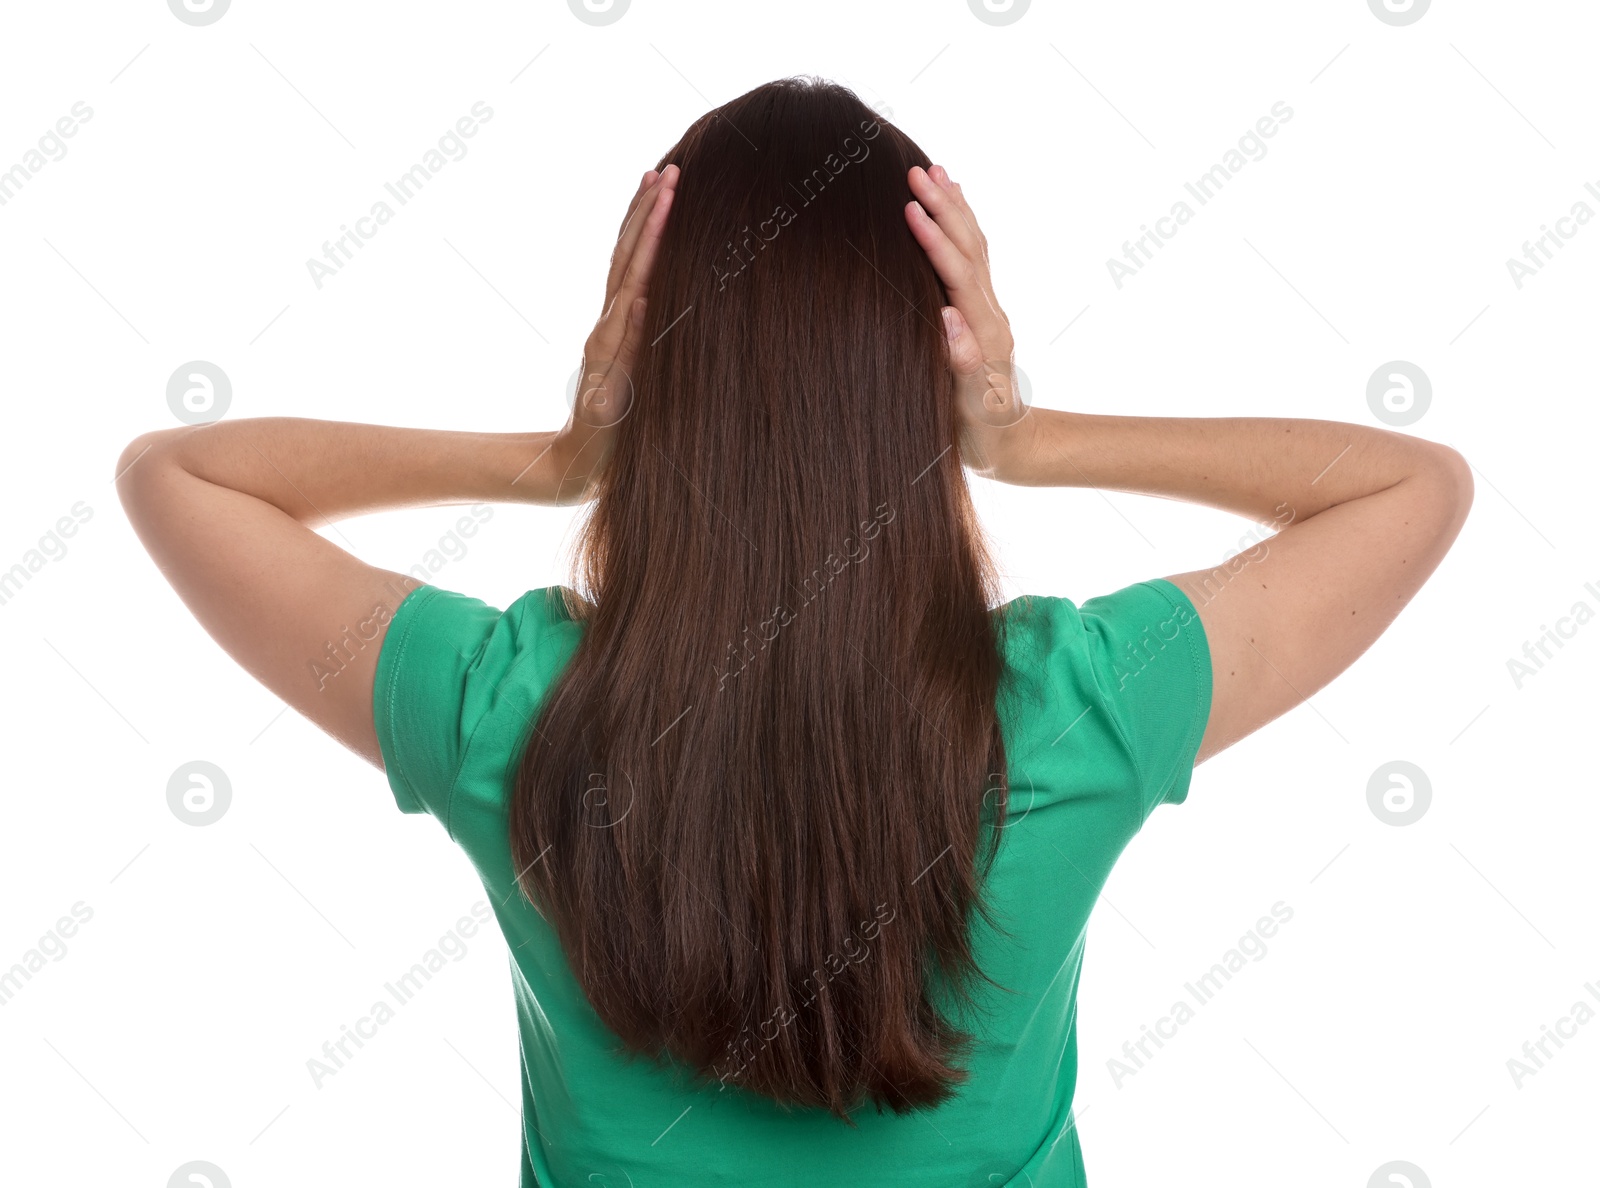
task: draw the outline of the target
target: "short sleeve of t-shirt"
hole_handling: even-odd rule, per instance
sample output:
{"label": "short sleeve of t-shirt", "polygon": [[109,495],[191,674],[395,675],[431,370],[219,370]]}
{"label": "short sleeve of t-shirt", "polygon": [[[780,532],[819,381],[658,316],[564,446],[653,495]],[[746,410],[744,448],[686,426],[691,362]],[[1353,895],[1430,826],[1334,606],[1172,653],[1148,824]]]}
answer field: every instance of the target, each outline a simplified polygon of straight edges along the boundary
{"label": "short sleeve of t-shirt", "polygon": [[376,667],[373,710],[375,726],[390,788],[402,813],[429,813],[447,823],[449,793],[473,730],[484,709],[483,687],[496,659],[491,646],[505,613],[474,598],[427,585],[411,591],[398,607],[388,629]]}
{"label": "short sleeve of t-shirt", "polygon": [[[452,801],[475,737],[508,753],[532,723],[538,700],[571,651],[570,633],[550,630],[559,621],[566,621],[558,586],[528,591],[503,611],[467,595],[425,585],[410,592],[395,611],[378,657],[373,696],[374,721],[389,787],[401,812],[433,814],[455,838],[458,824],[451,819]],[[506,753],[493,756],[497,771],[503,771]],[[511,680],[514,668],[523,673],[524,681]]]}
{"label": "short sleeve of t-shirt", "polygon": [[1091,667],[1105,706],[1129,748],[1138,774],[1140,803],[1136,825],[1142,825],[1158,804],[1184,802],[1190,785],[1194,762],[1210,713],[1212,674],[1209,647],[1195,606],[1181,589],[1165,579],[1152,579],[1085,601],[1079,610]]}

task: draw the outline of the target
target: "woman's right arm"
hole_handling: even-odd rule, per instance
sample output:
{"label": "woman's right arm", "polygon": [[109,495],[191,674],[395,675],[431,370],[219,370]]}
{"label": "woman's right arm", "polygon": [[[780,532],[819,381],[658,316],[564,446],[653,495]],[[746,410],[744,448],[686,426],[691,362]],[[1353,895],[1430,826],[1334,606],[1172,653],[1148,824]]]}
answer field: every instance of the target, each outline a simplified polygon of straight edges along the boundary
{"label": "woman's right arm", "polygon": [[1218,566],[1169,576],[1197,607],[1214,666],[1212,708],[1197,760],[1201,762],[1306,700],[1342,672],[1378,638],[1433,572],[1458,535],[1473,499],[1471,470],[1459,453],[1441,445],[1376,428],[1324,421],[1263,418],[1154,418],[1082,415],[1035,408],[991,445],[991,477],[1022,485],[1095,487],[1176,498],[1226,510],[1277,529],[1275,534]]}
{"label": "woman's right arm", "polygon": [[1459,454],[1444,446],[1380,429],[1325,421],[1267,418],[1153,418],[1087,415],[1021,407],[1010,378],[1012,333],[989,280],[986,241],[957,185],[936,167],[911,170],[907,223],[937,269],[954,306],[945,314],[963,424],[963,458],[983,474],[1012,484],[1095,487],[1176,498],[1226,510],[1277,528],[1276,534],[1220,566],[1170,576],[1197,607],[1214,666],[1212,708],[1196,762],[1206,759],[1303,702],[1345,669],[1379,637],[1437,566],[1459,533],[1473,499],[1471,469]]}

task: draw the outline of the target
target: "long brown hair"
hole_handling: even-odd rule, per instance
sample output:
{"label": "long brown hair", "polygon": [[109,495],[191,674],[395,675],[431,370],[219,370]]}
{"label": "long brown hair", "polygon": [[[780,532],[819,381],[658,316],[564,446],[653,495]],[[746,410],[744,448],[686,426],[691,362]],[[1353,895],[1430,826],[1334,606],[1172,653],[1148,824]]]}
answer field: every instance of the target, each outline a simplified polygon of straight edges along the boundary
{"label": "long brown hair", "polygon": [[951,1096],[972,1038],[951,1012],[976,1001],[971,927],[1005,807],[1004,751],[995,704],[1002,673],[995,575],[962,472],[940,312],[946,292],[904,222],[908,168],[930,158],[844,87],[802,77],[764,84],[698,119],[661,161],[682,171],[653,274],[632,403],[579,536],[565,612],[585,626],[575,655],[548,695],[518,768],[508,828],[522,889],[552,925],[590,1003],[631,1054],[673,1059],[702,1078],[844,1117],[865,1100],[902,1113]]}

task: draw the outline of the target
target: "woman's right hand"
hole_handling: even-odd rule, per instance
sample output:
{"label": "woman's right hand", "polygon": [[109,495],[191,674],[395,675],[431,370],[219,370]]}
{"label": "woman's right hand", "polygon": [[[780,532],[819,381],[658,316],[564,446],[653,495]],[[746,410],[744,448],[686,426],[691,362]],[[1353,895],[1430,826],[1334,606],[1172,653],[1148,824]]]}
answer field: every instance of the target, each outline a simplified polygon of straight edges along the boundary
{"label": "woman's right hand", "polygon": [[915,199],[904,210],[911,232],[927,254],[953,303],[942,309],[950,366],[955,377],[962,460],[969,468],[990,477],[1003,477],[1008,459],[1026,453],[1035,425],[1019,393],[1012,357],[1014,346],[1009,320],[996,299],[989,273],[987,241],[961,191],[941,165],[927,170],[914,165],[907,176]]}

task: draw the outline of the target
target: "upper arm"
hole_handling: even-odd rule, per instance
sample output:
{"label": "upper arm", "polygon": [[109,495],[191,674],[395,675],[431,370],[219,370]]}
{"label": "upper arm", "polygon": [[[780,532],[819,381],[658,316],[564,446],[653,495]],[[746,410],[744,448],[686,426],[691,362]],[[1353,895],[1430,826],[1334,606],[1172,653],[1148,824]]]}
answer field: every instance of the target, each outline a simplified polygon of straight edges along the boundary
{"label": "upper arm", "polygon": [[1435,446],[1426,465],[1392,487],[1333,506],[1299,523],[1291,522],[1269,539],[1216,568],[1174,575],[1168,579],[1190,595],[1204,627],[1213,663],[1213,694],[1210,717],[1196,762],[1201,762],[1301,703],[1341,673],[1373,643],[1420,588],[1452,544],[1471,505],[1471,469],[1456,452]]}
{"label": "upper arm", "polygon": [[373,723],[372,696],[375,666],[391,618],[405,595],[420,584],[415,578],[364,563],[269,502],[203,480],[167,459],[161,446],[178,430],[146,434],[129,445],[118,464],[117,489],[133,528],[176,592],[216,642],[266,687],[337,740],[381,768],[383,764]]}

